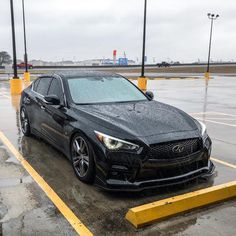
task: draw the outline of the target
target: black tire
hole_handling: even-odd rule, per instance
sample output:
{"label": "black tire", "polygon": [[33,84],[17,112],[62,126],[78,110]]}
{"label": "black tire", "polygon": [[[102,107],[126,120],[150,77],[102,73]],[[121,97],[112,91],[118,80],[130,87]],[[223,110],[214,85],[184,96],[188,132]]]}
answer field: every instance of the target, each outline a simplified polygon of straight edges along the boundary
{"label": "black tire", "polygon": [[27,112],[25,107],[21,107],[20,111],[20,115],[21,129],[22,133],[26,136],[30,136],[31,134],[30,125]]}
{"label": "black tire", "polygon": [[93,183],[95,176],[94,152],[92,146],[88,140],[83,134],[78,133],[73,136],[73,137],[71,141],[71,148],[70,146],[71,152],[70,150],[71,156],[71,160],[73,168],[77,177],[82,181],[86,183]]}

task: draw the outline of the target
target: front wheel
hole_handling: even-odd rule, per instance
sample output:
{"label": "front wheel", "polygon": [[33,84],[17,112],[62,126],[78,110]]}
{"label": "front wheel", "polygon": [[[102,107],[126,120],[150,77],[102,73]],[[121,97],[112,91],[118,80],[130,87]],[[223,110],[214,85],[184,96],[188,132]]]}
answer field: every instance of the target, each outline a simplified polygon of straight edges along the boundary
{"label": "front wheel", "polygon": [[25,107],[22,107],[20,111],[20,117],[21,127],[22,133],[26,136],[30,136],[31,132],[30,130],[30,126],[28,117],[27,112]]}
{"label": "front wheel", "polygon": [[76,134],[73,138],[71,144],[71,159],[73,168],[75,172],[75,173],[80,180],[87,183],[92,183],[94,179],[95,175],[94,154],[94,152],[92,146],[84,135],[80,134]]}

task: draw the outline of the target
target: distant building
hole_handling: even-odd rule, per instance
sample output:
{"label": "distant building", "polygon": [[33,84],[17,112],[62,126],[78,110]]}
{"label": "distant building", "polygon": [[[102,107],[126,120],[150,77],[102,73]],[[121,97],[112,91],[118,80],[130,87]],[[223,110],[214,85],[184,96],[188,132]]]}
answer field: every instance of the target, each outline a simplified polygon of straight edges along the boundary
{"label": "distant building", "polygon": [[[110,65],[114,65],[114,63],[113,59],[107,58],[103,59],[91,59],[80,61],[76,61],[66,60],[54,62],[50,61],[36,60],[30,60],[29,63],[35,66],[95,66]],[[120,59],[116,60],[116,65],[133,65],[137,63],[133,60],[129,60],[126,58],[118,58]],[[21,60],[19,60],[19,63],[23,61]]]}

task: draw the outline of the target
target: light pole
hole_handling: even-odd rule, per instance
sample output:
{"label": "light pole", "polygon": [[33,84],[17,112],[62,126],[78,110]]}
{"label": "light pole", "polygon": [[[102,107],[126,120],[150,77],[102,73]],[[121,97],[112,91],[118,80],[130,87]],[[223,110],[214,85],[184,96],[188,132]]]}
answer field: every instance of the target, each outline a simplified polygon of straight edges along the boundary
{"label": "light pole", "polygon": [[24,40],[24,54],[25,70],[24,77],[25,81],[29,81],[30,79],[30,75],[28,71],[28,61],[27,48],[26,35],[26,31],[25,16],[25,9],[24,0],[22,0],[22,6],[23,20],[23,24]]}
{"label": "light pole", "polygon": [[141,77],[144,77],[145,69],[145,52],[146,36],[146,20],[147,4],[147,0],[144,0],[144,16],[143,31],[143,41],[142,56],[142,66]]}
{"label": "light pole", "polygon": [[13,79],[19,79],[17,72],[17,61],[16,50],[15,33],[15,28],[14,17],[14,13],[13,0],[10,0],[10,5],[11,17],[11,21],[12,35],[12,39],[13,55],[13,63],[14,75]]}
{"label": "light pole", "polygon": [[145,52],[146,36],[146,21],[147,5],[147,0],[144,0],[144,14],[143,31],[143,38],[142,55],[142,62],[141,75],[138,79],[138,87],[143,90],[146,90],[147,80],[145,77]]}
{"label": "light pole", "polygon": [[219,16],[218,14],[214,15],[216,14],[208,13],[207,15],[210,20],[211,20],[210,35],[209,45],[208,58],[207,69],[206,73],[206,77],[209,77],[210,69],[210,62],[211,46],[212,38],[213,24],[214,20],[216,20]]}
{"label": "light pole", "polygon": [[10,6],[11,20],[12,38],[13,56],[13,63],[14,75],[12,79],[10,81],[10,88],[11,94],[20,94],[22,90],[22,81],[23,80],[19,79],[17,72],[17,61],[16,50],[15,33],[14,13],[13,1],[14,0],[10,0]]}

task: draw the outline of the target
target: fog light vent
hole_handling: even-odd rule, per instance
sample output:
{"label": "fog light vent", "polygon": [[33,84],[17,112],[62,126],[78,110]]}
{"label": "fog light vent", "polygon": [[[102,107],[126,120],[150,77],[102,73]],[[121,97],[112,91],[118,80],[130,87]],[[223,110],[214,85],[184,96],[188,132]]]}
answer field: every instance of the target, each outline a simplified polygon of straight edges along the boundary
{"label": "fog light vent", "polygon": [[112,169],[119,170],[128,170],[128,168],[124,166],[118,165],[112,165]]}

